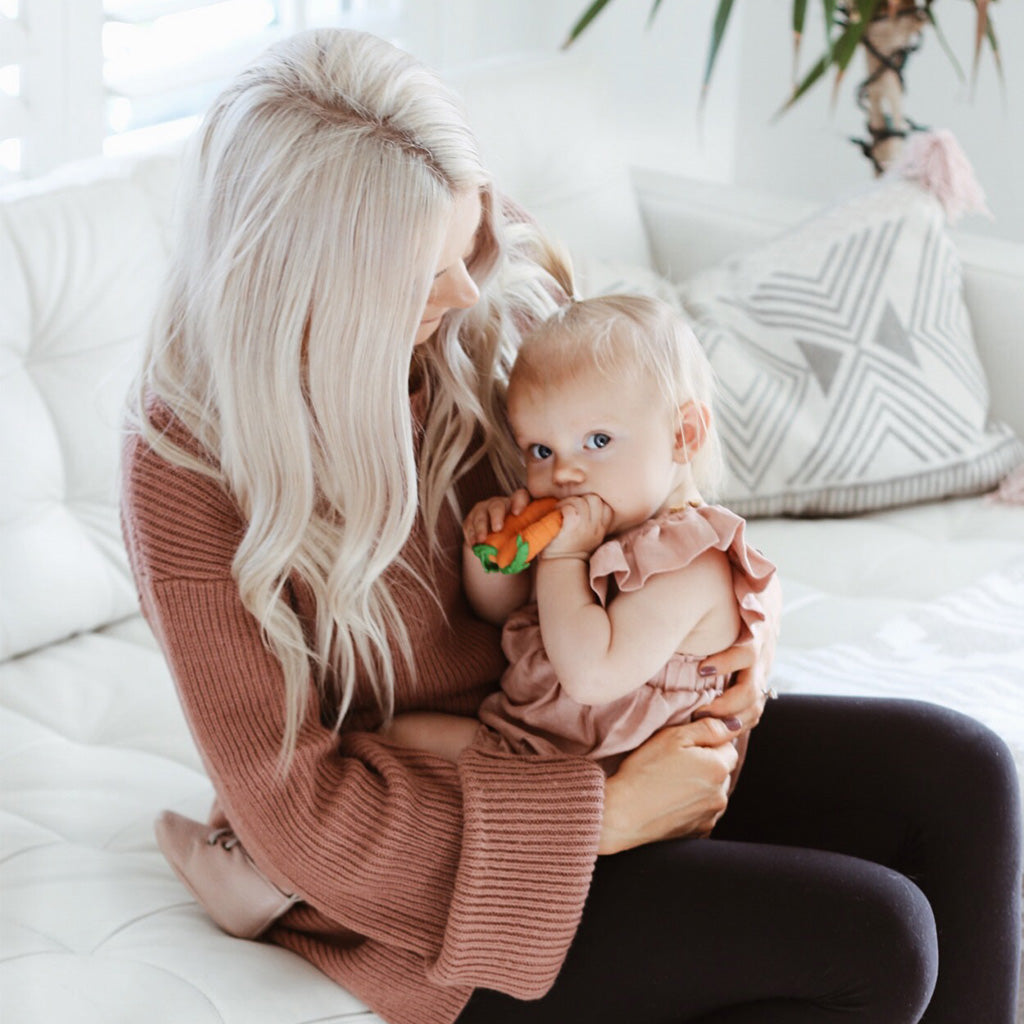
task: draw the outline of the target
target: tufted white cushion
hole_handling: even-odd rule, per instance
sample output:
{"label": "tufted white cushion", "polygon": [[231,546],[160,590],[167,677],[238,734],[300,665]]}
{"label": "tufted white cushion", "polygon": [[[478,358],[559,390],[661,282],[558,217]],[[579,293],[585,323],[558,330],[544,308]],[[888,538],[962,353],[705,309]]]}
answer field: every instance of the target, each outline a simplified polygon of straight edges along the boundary
{"label": "tufted white cushion", "polygon": [[116,477],[123,402],[147,328],[166,258],[165,235],[176,161],[169,153],[111,171],[111,165],[85,164],[39,184],[8,189],[0,194],[0,391],[0,629],[0,659],[127,616],[136,610],[136,600],[122,547],[116,507]]}
{"label": "tufted white cushion", "polygon": [[299,957],[278,947],[237,940],[219,931],[179,883],[154,844],[151,821],[162,806],[203,819],[209,810],[213,792],[193,745],[164,660],[140,616],[97,631],[73,637],[22,657],[0,662],[0,742],[3,798],[0,808],[0,860],[3,864],[3,892],[0,901],[0,1017],[6,1024],[158,1022],[162,1024],[382,1024],[361,1003]]}

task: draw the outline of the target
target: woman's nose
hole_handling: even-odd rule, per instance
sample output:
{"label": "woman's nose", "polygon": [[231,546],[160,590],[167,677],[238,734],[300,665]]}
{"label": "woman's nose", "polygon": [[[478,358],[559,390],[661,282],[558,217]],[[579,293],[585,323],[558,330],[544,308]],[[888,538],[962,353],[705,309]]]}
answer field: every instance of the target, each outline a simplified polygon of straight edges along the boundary
{"label": "woman's nose", "polygon": [[437,304],[451,308],[462,309],[471,307],[476,303],[479,297],[479,290],[464,263],[460,261],[457,265],[450,268],[443,278],[441,293],[437,298]]}

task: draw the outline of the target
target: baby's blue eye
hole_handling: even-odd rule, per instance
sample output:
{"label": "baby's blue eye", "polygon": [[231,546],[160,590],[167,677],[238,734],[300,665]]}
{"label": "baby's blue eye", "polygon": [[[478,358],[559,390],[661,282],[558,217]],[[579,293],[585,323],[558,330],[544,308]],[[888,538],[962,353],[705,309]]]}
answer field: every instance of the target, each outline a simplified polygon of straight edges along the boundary
{"label": "baby's blue eye", "polygon": [[535,460],[542,461],[549,458],[552,454],[552,450],[543,444],[534,444],[529,446],[528,451],[528,455]]}
{"label": "baby's blue eye", "polygon": [[584,447],[591,449],[602,449],[611,443],[612,438],[608,434],[601,432],[596,432],[585,438]]}

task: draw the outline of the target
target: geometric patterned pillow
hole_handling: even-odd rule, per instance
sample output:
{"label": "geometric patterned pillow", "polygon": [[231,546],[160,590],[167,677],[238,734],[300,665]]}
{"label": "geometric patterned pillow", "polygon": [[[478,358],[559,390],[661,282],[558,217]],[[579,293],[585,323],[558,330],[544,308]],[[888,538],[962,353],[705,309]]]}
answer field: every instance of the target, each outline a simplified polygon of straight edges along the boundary
{"label": "geometric patterned pillow", "polygon": [[973,342],[956,249],[947,233],[941,205],[932,195],[911,181],[884,179],[862,193],[816,215],[765,246],[703,272],[680,286],[680,298],[717,374],[719,389],[716,418],[726,456],[727,478],[719,499],[742,515],[836,515],[989,490],[1024,457],[1024,447],[1007,426],[988,420],[988,387]]}

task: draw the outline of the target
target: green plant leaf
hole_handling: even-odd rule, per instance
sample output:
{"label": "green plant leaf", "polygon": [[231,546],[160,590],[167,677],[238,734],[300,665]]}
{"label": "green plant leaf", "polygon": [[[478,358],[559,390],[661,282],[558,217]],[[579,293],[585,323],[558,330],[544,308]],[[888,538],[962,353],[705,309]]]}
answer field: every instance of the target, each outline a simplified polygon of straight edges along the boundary
{"label": "green plant leaf", "polygon": [[837,101],[839,90],[846,71],[866,31],[879,0],[858,0],[857,8],[858,18],[850,22],[833,49],[832,60],[837,69],[830,102],[834,110]]}
{"label": "green plant leaf", "polygon": [[792,19],[793,43],[792,78],[795,84],[797,78],[799,63],[799,56],[806,18],[807,0],[794,0]]}
{"label": "green plant leaf", "polygon": [[832,62],[828,54],[822,56],[799,83],[795,85],[791,95],[784,105],[774,114],[772,120],[776,120],[789,109],[826,73]]}
{"label": "green plant leaf", "polygon": [[987,34],[989,43],[993,53],[993,57],[1000,80],[1005,84],[1003,77],[1003,67],[1000,47],[996,35],[995,28],[992,22],[991,18],[988,19]]}
{"label": "green plant leaf", "polygon": [[977,11],[974,53],[972,71],[972,91],[976,81],[982,44],[987,35],[989,0],[972,0]]}
{"label": "green plant leaf", "polygon": [[825,33],[826,56],[831,57],[833,46],[833,31],[837,24],[837,4],[836,0],[823,0],[822,4]]}
{"label": "green plant leaf", "polygon": [[873,16],[879,0],[857,0],[858,19],[851,22],[837,42],[833,50],[833,61],[841,71],[845,72]]}
{"label": "green plant leaf", "polygon": [[938,22],[931,8],[926,8],[926,16],[931,25],[940,45],[950,61],[960,82],[965,83],[966,79],[961,65],[957,59],[947,37]]}
{"label": "green plant leaf", "polygon": [[783,107],[773,117],[773,121],[788,110],[813,86],[826,74],[830,67],[835,66],[839,74],[835,88],[837,88],[842,74],[856,49],[868,24],[863,19],[851,23],[846,27],[830,52],[823,55],[795,88]]}
{"label": "green plant leaf", "polygon": [[719,0],[713,24],[711,40],[710,40],[702,86],[702,93],[701,106],[707,90],[720,47],[726,31],[733,6],[733,0]]}
{"label": "green plant leaf", "polygon": [[807,4],[807,0],[794,0],[793,6],[792,25],[794,33],[797,37],[802,35],[805,23]]}
{"label": "green plant leaf", "polygon": [[1004,105],[1006,101],[1005,80],[1000,48],[991,16],[987,18],[987,28],[986,33],[993,57],[1000,86],[1000,91],[1003,97]]}
{"label": "green plant leaf", "polygon": [[[797,82],[799,54],[805,27],[808,5],[807,0],[793,0],[791,20],[793,31],[793,84],[789,98],[772,118],[777,119],[801,98],[832,68],[836,68],[836,79],[833,88],[833,103],[844,75],[859,46],[870,21],[883,6],[891,13],[895,0],[821,0],[825,29],[825,53],[801,80]],[[698,116],[704,107],[711,79],[732,13],[735,0],[718,0],[709,41],[698,109]],[[972,85],[976,78],[982,45],[987,41],[992,51],[1005,100],[1005,80],[1000,47],[989,12],[992,0],[971,0],[977,10]],[[592,0],[574,24],[562,48],[568,48],[589,26],[612,0]],[[960,81],[965,81],[964,72],[933,14],[930,3],[925,5],[925,12]],[[646,22],[649,28],[660,8],[663,0],[653,0]]]}
{"label": "green plant leaf", "polygon": [[594,0],[572,27],[566,40],[562,45],[562,49],[567,49],[586,29],[611,0]]}

